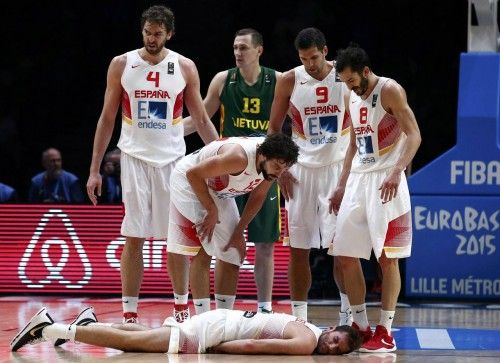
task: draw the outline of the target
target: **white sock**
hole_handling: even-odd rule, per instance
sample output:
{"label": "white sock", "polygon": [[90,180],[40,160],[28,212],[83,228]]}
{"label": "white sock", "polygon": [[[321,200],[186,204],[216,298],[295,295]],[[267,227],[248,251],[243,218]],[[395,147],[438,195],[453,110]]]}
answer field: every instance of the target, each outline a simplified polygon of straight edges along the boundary
{"label": "white sock", "polygon": [[268,302],[258,302],[257,305],[257,311],[263,313],[268,313],[272,312],[272,302],[270,301],[266,301]]}
{"label": "white sock", "polygon": [[307,321],[307,313],[308,305],[307,301],[291,301],[292,313],[292,315],[301,319],[305,321]]}
{"label": "white sock", "polygon": [[197,315],[211,310],[211,302],[209,297],[207,298],[197,299],[193,299],[193,302],[195,307],[195,311]]}
{"label": "white sock", "polygon": [[188,299],[189,293],[183,294],[176,294],[174,291],[174,304],[179,305],[184,305],[188,303]]}
{"label": "white sock", "polygon": [[76,329],[77,326],[73,324],[72,325],[66,324],[54,323],[42,329],[42,335],[45,339],[53,341],[60,338],[63,339],[68,339],[72,341],[76,340],[75,339]]}
{"label": "white sock", "polygon": [[223,309],[233,309],[235,299],[235,295],[229,295],[215,294],[216,308],[218,309],[222,308]]}
{"label": "white sock", "polygon": [[346,312],[350,307],[350,305],[349,300],[347,294],[341,292],[339,293],[340,295],[341,304],[340,311],[342,312]]}
{"label": "white sock", "polygon": [[360,305],[351,305],[351,307],[353,315],[353,320],[358,326],[361,330],[366,330],[366,329],[369,325],[367,317],[366,306],[366,304],[362,304]]}
{"label": "white sock", "polygon": [[124,296],[122,296],[122,304],[123,312],[130,312],[137,313],[138,299],[138,297]]}
{"label": "white sock", "polygon": [[391,333],[391,329],[393,321],[395,315],[395,311],[389,311],[381,310],[380,325],[384,326],[387,330],[389,334]]}

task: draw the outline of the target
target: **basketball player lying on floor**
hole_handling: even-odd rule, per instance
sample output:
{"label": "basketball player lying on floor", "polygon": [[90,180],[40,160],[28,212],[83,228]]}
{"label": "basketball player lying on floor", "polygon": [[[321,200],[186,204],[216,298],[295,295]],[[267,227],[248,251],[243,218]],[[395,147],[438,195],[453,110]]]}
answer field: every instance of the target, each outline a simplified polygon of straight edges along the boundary
{"label": "basketball player lying on floor", "polygon": [[281,354],[296,355],[323,354],[345,354],[360,348],[361,338],[350,326],[331,327],[324,331],[312,324],[303,321],[291,315],[279,313],[269,314],[222,309],[214,310],[197,315],[181,323],[177,323],[173,317],[167,318],[162,327],[153,329],[133,323],[124,324],[98,323],[92,307],[82,311],[71,324],[56,324],[45,308],[41,309],[18,334],[11,343],[11,350],[15,351],[27,344],[34,344],[48,340],[54,341],[55,347],[69,341],[74,341],[131,352],[172,353],[217,353],[240,354]]}

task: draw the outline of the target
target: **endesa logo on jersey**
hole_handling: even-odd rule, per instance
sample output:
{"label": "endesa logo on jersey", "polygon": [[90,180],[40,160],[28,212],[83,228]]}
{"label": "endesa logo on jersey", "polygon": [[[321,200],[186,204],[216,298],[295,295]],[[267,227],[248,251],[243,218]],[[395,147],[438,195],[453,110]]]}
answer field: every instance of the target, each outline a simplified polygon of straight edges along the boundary
{"label": "endesa logo on jersey", "polygon": [[314,145],[328,144],[337,142],[338,123],[338,119],[337,115],[328,115],[330,116],[309,117],[307,118],[310,138],[310,143]]}
{"label": "endesa logo on jersey", "polygon": [[161,101],[138,101],[137,106],[137,119],[139,120],[137,124],[139,128],[150,129],[160,129],[164,130],[168,127],[166,121],[168,113],[168,103]]}

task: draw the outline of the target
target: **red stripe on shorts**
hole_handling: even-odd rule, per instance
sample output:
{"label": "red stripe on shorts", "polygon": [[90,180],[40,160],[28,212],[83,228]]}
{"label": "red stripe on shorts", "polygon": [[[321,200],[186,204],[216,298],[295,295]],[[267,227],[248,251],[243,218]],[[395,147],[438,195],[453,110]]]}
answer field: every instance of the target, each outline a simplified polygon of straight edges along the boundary
{"label": "red stripe on shorts", "polygon": [[407,213],[389,222],[385,240],[384,247],[404,247],[409,245],[411,241],[411,216],[409,211]]}
{"label": "red stripe on shorts", "polygon": [[196,228],[194,228],[194,223],[185,217],[179,212],[175,206],[171,205],[172,211],[172,219],[171,223],[174,223],[179,229],[182,233],[182,241],[172,241],[172,242],[186,246],[191,247],[200,247],[201,243],[198,237],[196,232]]}

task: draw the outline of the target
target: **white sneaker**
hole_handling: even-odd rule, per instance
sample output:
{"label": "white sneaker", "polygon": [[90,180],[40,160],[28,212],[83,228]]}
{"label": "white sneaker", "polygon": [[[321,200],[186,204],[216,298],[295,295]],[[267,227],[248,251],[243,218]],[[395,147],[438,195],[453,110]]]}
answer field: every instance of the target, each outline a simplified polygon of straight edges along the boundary
{"label": "white sneaker", "polygon": [[341,310],[339,313],[339,326],[345,325],[352,326],[353,320],[352,311],[349,307],[347,310],[343,312]]}
{"label": "white sneaker", "polygon": [[[70,323],[71,325],[84,326],[88,325],[88,324],[97,322],[97,319],[92,306],[81,311],[77,317]],[[54,346],[59,346],[63,344],[69,340],[60,338],[54,342]]]}
{"label": "white sneaker", "polygon": [[47,311],[48,310],[44,307],[35,314],[28,323],[14,338],[10,343],[11,351],[16,351],[22,347],[27,344],[36,344],[45,340],[43,337],[42,332],[43,328],[54,323],[54,321]]}

